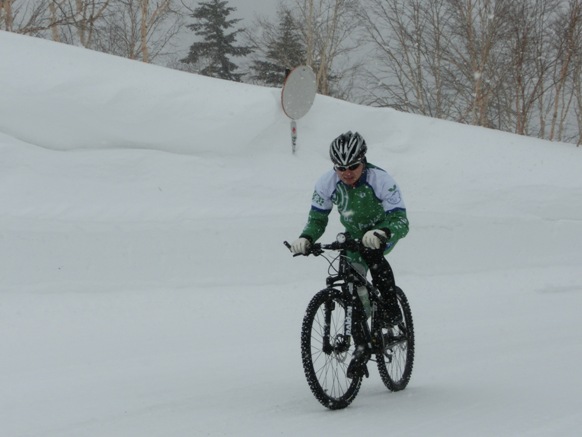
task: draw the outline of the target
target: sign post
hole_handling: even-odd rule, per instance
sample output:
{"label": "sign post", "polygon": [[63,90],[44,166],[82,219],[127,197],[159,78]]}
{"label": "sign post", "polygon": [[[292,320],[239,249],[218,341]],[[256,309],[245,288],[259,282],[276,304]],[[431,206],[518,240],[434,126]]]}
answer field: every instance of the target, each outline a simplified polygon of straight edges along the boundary
{"label": "sign post", "polygon": [[307,66],[300,66],[293,69],[287,76],[282,89],[281,98],[282,107],[284,112],[291,120],[290,126],[291,130],[292,148],[292,152],[295,154],[297,137],[297,125],[296,121],[305,115],[310,109],[313,104],[317,90],[316,77],[312,69]]}

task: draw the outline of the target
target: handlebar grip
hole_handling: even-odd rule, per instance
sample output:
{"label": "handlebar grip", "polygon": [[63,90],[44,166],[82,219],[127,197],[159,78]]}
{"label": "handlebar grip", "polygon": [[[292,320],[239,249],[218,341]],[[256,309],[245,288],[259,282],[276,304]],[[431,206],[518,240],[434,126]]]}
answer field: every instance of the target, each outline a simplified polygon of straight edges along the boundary
{"label": "handlebar grip", "polygon": [[[291,245],[286,241],[284,241],[283,243],[291,252]],[[293,253],[293,257],[301,256],[303,254],[299,253],[295,253],[294,255]]]}
{"label": "handlebar grip", "polygon": [[389,239],[388,237],[381,234],[377,232],[374,232],[374,235],[378,238],[380,239],[381,243],[383,246],[387,243]]}

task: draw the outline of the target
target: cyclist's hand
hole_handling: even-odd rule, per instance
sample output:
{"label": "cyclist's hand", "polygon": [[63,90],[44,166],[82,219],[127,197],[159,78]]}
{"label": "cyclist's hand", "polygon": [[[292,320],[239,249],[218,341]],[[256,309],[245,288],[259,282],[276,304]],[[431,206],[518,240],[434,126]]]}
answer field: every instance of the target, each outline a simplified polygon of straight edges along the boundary
{"label": "cyclist's hand", "polygon": [[306,238],[300,237],[291,244],[290,247],[291,252],[295,254],[307,254],[309,249],[311,245],[310,241]]}
{"label": "cyclist's hand", "polygon": [[387,237],[384,231],[378,229],[374,229],[365,233],[362,239],[362,243],[365,247],[373,249],[379,249],[382,245],[382,241],[376,234],[381,235],[385,240]]}

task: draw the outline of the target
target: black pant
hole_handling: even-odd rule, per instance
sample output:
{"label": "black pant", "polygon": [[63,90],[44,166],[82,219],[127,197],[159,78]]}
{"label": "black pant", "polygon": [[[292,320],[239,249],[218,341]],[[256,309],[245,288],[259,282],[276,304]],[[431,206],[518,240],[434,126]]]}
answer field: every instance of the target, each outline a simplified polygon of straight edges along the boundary
{"label": "black pant", "polygon": [[390,265],[384,256],[383,250],[379,249],[371,249],[367,248],[360,252],[363,259],[367,264],[371,274],[373,284],[380,292],[383,298],[387,301],[392,300],[395,296],[393,292],[395,284],[394,274]]}

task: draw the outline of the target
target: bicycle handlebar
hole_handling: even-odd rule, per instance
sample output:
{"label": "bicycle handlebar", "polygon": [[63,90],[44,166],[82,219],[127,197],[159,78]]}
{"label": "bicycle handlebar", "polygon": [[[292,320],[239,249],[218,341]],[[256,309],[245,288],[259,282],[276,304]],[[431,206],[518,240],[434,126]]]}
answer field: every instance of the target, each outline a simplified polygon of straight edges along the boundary
{"label": "bicycle handlebar", "polygon": [[[335,242],[329,244],[317,243],[312,244],[307,253],[303,254],[297,253],[292,256],[298,256],[302,255],[307,256],[311,255],[318,256],[324,253],[325,250],[348,250],[358,252],[365,248],[360,240],[351,238],[348,232],[338,234]],[[385,245],[388,239],[378,233],[374,233],[381,241],[382,245]],[[291,251],[291,245],[286,241],[284,241],[284,245]]]}

